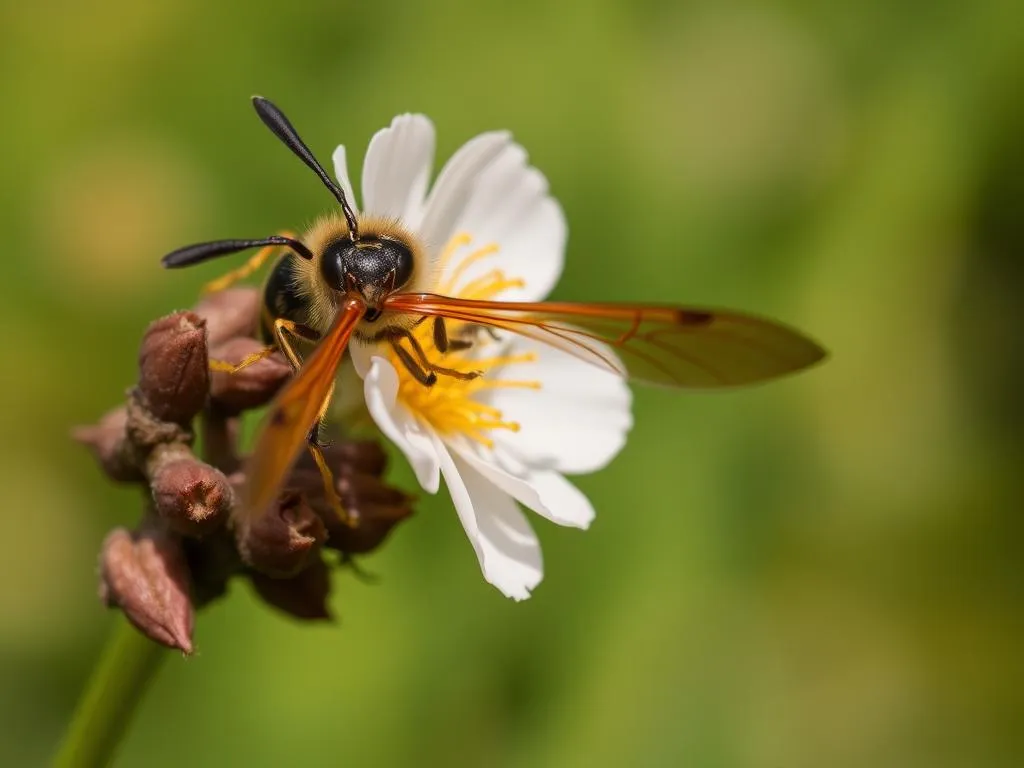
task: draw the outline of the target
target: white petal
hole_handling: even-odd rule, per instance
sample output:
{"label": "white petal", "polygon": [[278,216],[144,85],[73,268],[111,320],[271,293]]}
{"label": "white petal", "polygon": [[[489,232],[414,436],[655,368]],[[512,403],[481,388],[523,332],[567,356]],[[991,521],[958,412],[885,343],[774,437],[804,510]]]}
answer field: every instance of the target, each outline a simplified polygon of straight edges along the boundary
{"label": "white petal", "polygon": [[[481,172],[469,203],[454,227],[454,233],[467,232],[473,239],[472,244],[461,252],[465,255],[478,248],[497,243],[499,250],[494,256],[480,260],[468,268],[460,281],[462,285],[496,268],[504,270],[508,278],[525,280],[525,287],[510,289],[500,295],[501,300],[516,301],[542,300],[550,291],[562,273],[567,230],[565,219],[560,206],[548,193],[548,184],[542,173],[526,164],[526,153],[520,145],[512,144],[505,147],[497,158]],[[460,261],[456,257],[449,267],[455,269]]]}
{"label": "white petal", "polygon": [[467,464],[450,454],[439,439],[435,437],[437,453],[441,463],[441,469],[459,517],[477,555],[484,578],[506,596],[518,600],[526,599],[543,578],[542,558],[539,543],[527,520],[512,498],[497,488]]}
{"label": "white petal", "polygon": [[362,187],[364,211],[370,214],[400,219],[407,227],[415,229],[419,226],[434,154],[435,136],[433,124],[424,115],[402,115],[395,118],[389,127],[377,132],[370,142],[364,162]]}
{"label": "white petal", "polygon": [[438,253],[455,233],[453,229],[456,222],[463,214],[482,171],[511,142],[511,134],[502,131],[485,133],[475,137],[465,144],[450,158],[441,171],[426,202],[419,233],[431,253]]}
{"label": "white petal", "polygon": [[365,379],[374,355],[375,357],[378,353],[379,346],[375,344],[366,344],[358,341],[354,341],[349,345],[348,352],[354,369],[359,377]]}
{"label": "white petal", "polygon": [[359,207],[355,198],[350,178],[347,167],[347,162],[346,151],[344,145],[339,145],[335,150],[332,157],[336,178],[345,194],[348,201],[354,210],[358,211]]}
{"label": "white petal", "polygon": [[439,458],[431,432],[397,403],[398,375],[393,366],[385,359],[374,356],[364,380],[364,393],[369,413],[381,431],[399,447],[411,465],[421,486],[429,493],[436,493],[439,487]]}
{"label": "white petal", "polygon": [[550,470],[537,470],[530,473],[527,481],[539,496],[546,511],[535,510],[540,514],[559,525],[587,529],[595,517],[595,511],[589,499],[574,485],[567,480],[558,472]]}
{"label": "white petal", "polygon": [[474,469],[487,480],[522,504],[549,520],[559,525],[586,529],[595,517],[595,512],[587,497],[555,471],[523,469],[524,475],[518,476],[500,465],[495,454],[488,450],[474,451],[465,446],[449,445],[459,459]]}
{"label": "white petal", "polygon": [[541,389],[497,388],[488,391],[488,403],[502,411],[504,418],[519,423],[519,432],[499,430],[493,433],[495,440],[531,467],[552,469],[571,474],[592,472],[602,468],[621,450],[632,423],[630,389],[620,377],[597,368],[555,348],[514,336],[508,349],[509,356],[532,352],[537,361],[507,366],[494,374],[496,379],[540,381]]}

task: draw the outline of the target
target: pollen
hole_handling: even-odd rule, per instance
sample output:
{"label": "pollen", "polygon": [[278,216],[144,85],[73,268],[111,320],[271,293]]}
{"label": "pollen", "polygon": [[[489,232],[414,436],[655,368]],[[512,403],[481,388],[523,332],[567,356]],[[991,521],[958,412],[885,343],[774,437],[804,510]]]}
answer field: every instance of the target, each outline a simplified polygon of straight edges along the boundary
{"label": "pollen", "polygon": [[[495,430],[519,431],[519,423],[506,418],[500,410],[481,401],[480,394],[489,390],[507,388],[540,390],[540,381],[501,379],[495,373],[508,365],[535,362],[535,354],[486,354],[488,347],[497,349],[501,346],[483,326],[445,320],[445,331],[450,343],[447,352],[441,352],[436,345],[433,318],[425,318],[412,329],[412,334],[428,360],[435,366],[472,377],[462,377],[439,370],[434,385],[426,386],[416,379],[392,350],[389,357],[399,376],[398,400],[408,410],[427,423],[441,436],[455,437],[461,436],[490,448],[494,445],[491,433]],[[471,236],[462,232],[452,238],[442,252],[439,262],[439,272],[444,276],[436,288],[438,293],[465,299],[495,300],[508,289],[525,285],[523,280],[509,277],[500,269],[489,270],[470,280],[465,280],[469,267],[499,252],[496,243],[474,248]]]}

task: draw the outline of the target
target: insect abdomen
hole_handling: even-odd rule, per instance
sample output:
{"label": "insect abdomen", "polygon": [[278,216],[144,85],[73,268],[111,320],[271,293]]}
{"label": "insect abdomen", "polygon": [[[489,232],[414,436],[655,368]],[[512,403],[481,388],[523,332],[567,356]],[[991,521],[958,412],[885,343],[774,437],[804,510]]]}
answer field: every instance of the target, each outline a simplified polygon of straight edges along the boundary
{"label": "insect abdomen", "polygon": [[302,325],[308,325],[308,298],[300,293],[294,271],[294,257],[287,255],[277,261],[269,272],[263,291],[263,307],[259,333],[266,344],[275,344],[275,339],[273,324],[275,319],[284,318]]}

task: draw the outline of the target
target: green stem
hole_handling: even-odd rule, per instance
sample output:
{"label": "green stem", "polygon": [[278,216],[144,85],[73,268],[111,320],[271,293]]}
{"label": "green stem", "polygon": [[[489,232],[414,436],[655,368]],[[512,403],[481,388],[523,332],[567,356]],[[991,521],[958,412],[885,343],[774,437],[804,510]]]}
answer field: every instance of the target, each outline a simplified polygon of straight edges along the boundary
{"label": "green stem", "polygon": [[114,630],[79,702],[54,763],[55,768],[96,768],[109,765],[137,707],[167,650],[145,637],[120,615]]}

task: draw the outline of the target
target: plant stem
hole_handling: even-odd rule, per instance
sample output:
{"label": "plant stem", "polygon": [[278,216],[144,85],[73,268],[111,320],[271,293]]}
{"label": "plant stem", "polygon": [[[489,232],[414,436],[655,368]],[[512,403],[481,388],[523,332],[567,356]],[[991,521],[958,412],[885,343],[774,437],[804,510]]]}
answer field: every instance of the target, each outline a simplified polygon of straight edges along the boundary
{"label": "plant stem", "polygon": [[166,656],[166,649],[145,637],[122,617],[118,616],[115,628],[108,640],[97,665],[79,702],[53,765],[57,768],[96,768],[109,765],[137,707],[161,661]]}

